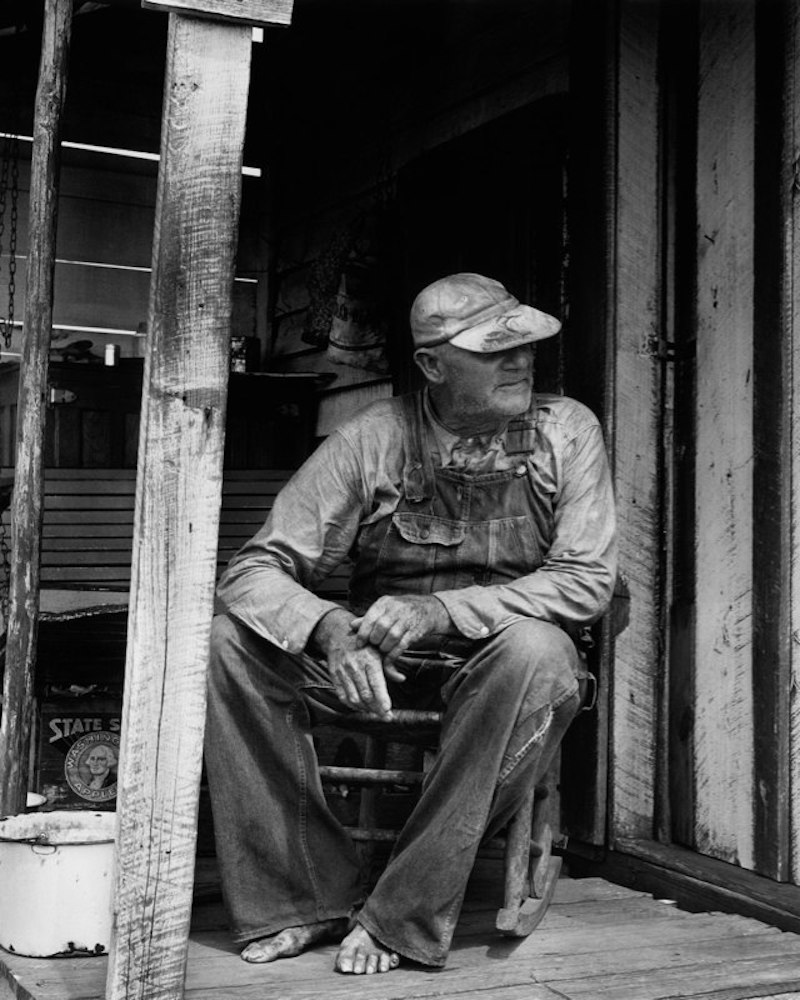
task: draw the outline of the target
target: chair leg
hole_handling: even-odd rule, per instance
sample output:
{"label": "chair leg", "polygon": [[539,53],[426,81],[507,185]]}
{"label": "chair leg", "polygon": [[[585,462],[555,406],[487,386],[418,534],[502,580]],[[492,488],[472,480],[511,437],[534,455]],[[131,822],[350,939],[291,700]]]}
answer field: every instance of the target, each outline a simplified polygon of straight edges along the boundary
{"label": "chair leg", "polygon": [[505,898],[503,908],[498,911],[496,922],[497,929],[508,936],[525,937],[541,922],[551,902],[562,864],[561,858],[552,856],[552,830],[547,818],[547,789],[539,787],[530,791],[508,828],[505,858]]}
{"label": "chair leg", "polygon": [[[377,801],[380,791],[377,787],[367,786],[361,789],[359,816],[359,828],[369,830],[376,828],[377,824]],[[365,742],[365,751],[364,768],[369,769],[379,769],[384,766],[386,757],[386,747],[382,741],[372,736],[367,736]],[[370,880],[372,876],[372,868],[375,852],[375,844],[370,840],[364,840],[356,843],[356,851],[363,870]]]}

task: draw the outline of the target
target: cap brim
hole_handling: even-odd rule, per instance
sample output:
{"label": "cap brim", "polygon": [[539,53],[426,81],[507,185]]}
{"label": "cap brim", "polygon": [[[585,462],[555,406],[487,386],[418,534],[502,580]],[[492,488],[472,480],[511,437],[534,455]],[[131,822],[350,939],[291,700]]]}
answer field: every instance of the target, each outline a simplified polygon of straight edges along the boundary
{"label": "cap brim", "polygon": [[558,319],[531,306],[519,305],[500,316],[492,318],[457,334],[449,342],[459,348],[478,353],[491,353],[505,350],[551,337],[558,333],[562,326]]}

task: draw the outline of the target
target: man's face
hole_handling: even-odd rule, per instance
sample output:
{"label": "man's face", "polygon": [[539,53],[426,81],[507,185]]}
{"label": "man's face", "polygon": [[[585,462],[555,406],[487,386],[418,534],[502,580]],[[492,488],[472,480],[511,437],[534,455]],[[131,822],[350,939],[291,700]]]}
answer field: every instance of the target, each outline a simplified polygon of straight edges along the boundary
{"label": "man's face", "polygon": [[526,411],[531,403],[533,383],[533,355],[531,345],[525,345],[507,350],[485,354],[472,352],[457,348],[450,344],[443,344],[436,348],[440,379],[436,384],[435,396],[440,418],[455,430],[465,427],[493,429],[501,422]]}

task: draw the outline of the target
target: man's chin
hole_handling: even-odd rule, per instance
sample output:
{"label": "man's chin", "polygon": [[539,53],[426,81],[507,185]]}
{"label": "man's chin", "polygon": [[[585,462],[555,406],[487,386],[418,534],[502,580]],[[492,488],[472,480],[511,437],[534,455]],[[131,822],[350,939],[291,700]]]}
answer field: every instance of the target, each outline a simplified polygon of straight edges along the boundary
{"label": "man's chin", "polygon": [[499,397],[502,407],[504,415],[509,417],[521,415],[526,412],[530,407],[533,395],[532,386],[527,383],[523,385],[516,385],[501,387]]}

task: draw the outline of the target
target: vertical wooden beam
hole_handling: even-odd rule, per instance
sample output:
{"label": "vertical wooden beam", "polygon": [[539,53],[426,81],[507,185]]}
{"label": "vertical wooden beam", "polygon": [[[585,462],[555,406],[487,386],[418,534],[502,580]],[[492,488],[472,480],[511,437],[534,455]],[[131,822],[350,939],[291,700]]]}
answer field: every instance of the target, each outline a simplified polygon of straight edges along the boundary
{"label": "vertical wooden beam", "polygon": [[[614,200],[609,198],[616,145],[609,124],[615,90],[616,26],[606,4],[591,0],[574,0],[570,15],[570,102],[567,169],[568,191],[566,205],[569,255],[567,273],[568,324],[563,339],[566,392],[589,405],[605,425],[607,445],[610,405],[608,380],[602,377],[610,344],[606,324],[609,311],[605,304],[613,292],[607,275],[612,237],[607,223]],[[597,711],[580,714],[569,728],[561,754],[560,781],[561,825],[570,840],[595,845],[606,844],[608,765],[608,714],[612,645],[608,628],[601,628],[602,638],[591,666],[598,678]]]}
{"label": "vertical wooden beam", "polygon": [[610,838],[650,837],[653,833],[658,689],[662,652],[659,640],[661,604],[660,582],[661,510],[659,467],[661,420],[661,250],[659,139],[660,108],[658,67],[660,5],[621,0],[617,9],[617,44],[615,93],[609,123],[614,135],[611,182],[613,197],[608,219],[611,256],[608,262],[609,400],[613,468],[620,528],[620,566],[630,588],[630,624],[616,639],[610,705],[610,733],[611,761],[609,782]]}
{"label": "vertical wooden beam", "polygon": [[169,28],[162,135],[139,459],[118,800],[118,856],[113,945],[106,992],[107,1000],[176,1000],[182,996],[191,906],[205,707],[205,675],[212,610],[221,487],[232,293],[251,44],[251,27],[217,24],[172,13]]}
{"label": "vertical wooden beam", "polygon": [[664,533],[671,568],[666,593],[669,606],[666,748],[666,801],[662,806],[660,840],[694,845],[694,661],[696,605],[695,594],[695,382],[696,258],[697,8],[671,5],[665,10],[664,83],[668,95],[667,126],[664,137],[666,166],[669,175],[667,211],[673,223],[667,251],[672,260],[666,299],[673,304],[667,337],[674,342],[675,363],[672,384],[672,438],[665,461],[671,463],[665,499],[671,509]]}
{"label": "vertical wooden beam", "polygon": [[[660,529],[659,469],[661,382],[659,351],[661,284],[659,174],[659,93],[658,64],[661,6],[620,0],[575,0],[571,16],[571,89],[575,112],[570,133],[568,217],[570,257],[569,292],[569,329],[564,342],[569,391],[601,414],[617,493],[620,535],[620,567],[630,586],[630,622],[615,641],[610,621],[604,626],[598,668],[600,682],[597,713],[579,717],[567,737],[562,770],[563,819],[570,838],[596,844],[607,844],[607,837],[648,837],[652,834],[656,769],[657,680],[659,673],[659,563]],[[585,789],[586,757],[596,750],[594,797]],[[619,588],[620,604],[626,604],[624,581]]]}
{"label": "vertical wooden beam", "polygon": [[39,605],[40,549],[44,481],[43,464],[48,367],[52,320],[61,117],[65,98],[73,0],[45,0],[41,57],[35,105],[31,173],[28,256],[24,324],[18,400],[18,438],[11,520],[12,553],[2,723],[0,727],[0,816],[24,811],[28,778],[28,752],[30,736]]}
{"label": "vertical wooden beam", "polygon": [[800,277],[800,137],[800,9],[795,3],[787,3],[785,30],[785,78],[783,108],[783,171],[781,181],[784,230],[782,282],[783,323],[789,347],[787,402],[789,409],[789,506],[790,534],[789,613],[791,693],[790,712],[790,804],[791,881],[800,885],[800,695],[800,550]]}
{"label": "vertical wooden beam", "polygon": [[698,219],[696,551],[697,580],[695,719],[696,847],[704,853],[748,867],[754,865],[753,818],[754,783],[752,666],[753,556],[753,385],[755,28],[754,4],[702,0],[700,7],[697,191]]}
{"label": "vertical wooden beam", "polygon": [[754,219],[753,442],[753,661],[752,665],[754,741],[754,869],[761,874],[783,882],[789,871],[789,747],[791,635],[790,518],[791,311],[787,310],[783,288],[787,263],[783,246],[784,219],[791,201],[791,176],[783,159],[784,125],[783,107],[785,82],[784,61],[779,58],[787,38],[783,4],[756,4],[756,77]]}

